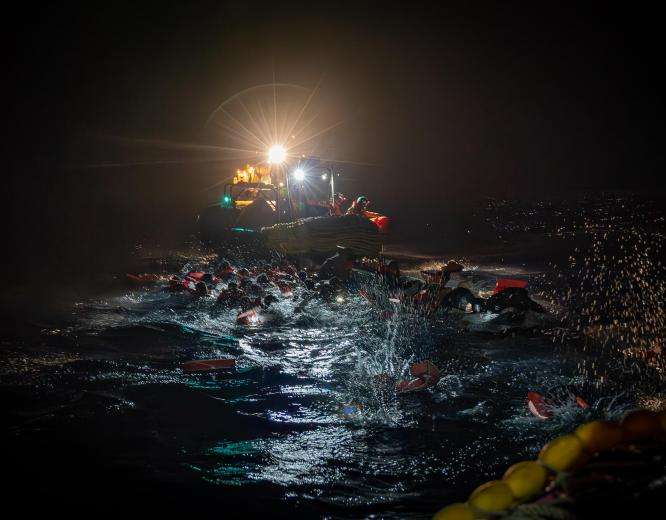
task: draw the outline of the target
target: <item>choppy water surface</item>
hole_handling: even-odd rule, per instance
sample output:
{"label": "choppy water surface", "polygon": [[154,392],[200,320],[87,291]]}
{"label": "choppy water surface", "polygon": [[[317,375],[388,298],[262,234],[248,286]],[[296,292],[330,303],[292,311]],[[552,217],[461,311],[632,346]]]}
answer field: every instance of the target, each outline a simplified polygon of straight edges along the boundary
{"label": "choppy water surface", "polygon": [[[340,517],[379,516],[428,516],[444,504],[465,497],[474,486],[501,473],[509,464],[533,455],[547,439],[593,416],[616,416],[628,407],[662,399],[660,352],[663,330],[663,267],[658,262],[664,220],[615,222],[612,203],[598,210],[602,218],[582,220],[596,228],[580,230],[576,221],[561,219],[558,238],[545,225],[532,230],[528,240],[559,240],[568,265],[533,266],[470,260],[465,275],[477,290],[491,288],[498,274],[529,278],[531,291],[561,320],[544,329],[502,336],[463,332],[455,319],[427,320],[399,307],[391,320],[383,319],[364,299],[353,295],[343,306],[312,302],[303,313],[293,313],[300,294],[282,301],[255,327],[236,326],[236,312],[215,309],[213,296],[199,300],[154,289],[119,289],[101,298],[78,301],[66,322],[34,324],[41,332],[31,341],[7,342],[2,368],[3,400],[10,417],[9,445],[25,451],[26,464],[39,466],[39,477],[28,482],[67,501],[83,491],[90,502],[108,494],[155,500],[165,508],[213,513],[233,506],[251,514],[268,510],[279,516],[294,508],[299,513]],[[432,359],[444,373],[436,388],[399,397],[376,376],[384,373],[399,378],[413,361]],[[524,403],[527,391],[555,391],[561,398],[561,414],[545,423],[531,416]],[[237,368],[215,374],[184,374],[180,367],[187,359],[236,357]],[[636,248],[621,246],[629,229],[651,248],[637,265]],[[504,236],[526,216],[517,210],[502,220]],[[584,394],[593,408],[583,411],[570,402],[568,391]],[[205,267],[209,259],[197,259],[181,268]],[[512,229],[516,249],[525,238]],[[617,260],[632,261],[624,275]],[[608,268],[614,273],[614,286],[605,278]],[[618,246],[602,250],[615,238]],[[603,244],[596,235],[606,232]]]}

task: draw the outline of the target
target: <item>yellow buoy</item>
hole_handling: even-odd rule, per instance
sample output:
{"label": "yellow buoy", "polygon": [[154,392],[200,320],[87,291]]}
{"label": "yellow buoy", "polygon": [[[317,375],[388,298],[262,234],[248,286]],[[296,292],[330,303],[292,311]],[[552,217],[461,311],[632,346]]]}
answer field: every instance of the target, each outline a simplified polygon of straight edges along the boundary
{"label": "yellow buoy", "polygon": [[468,502],[473,509],[485,513],[498,513],[507,510],[514,504],[515,500],[510,487],[504,481],[497,480],[486,483],[478,487],[471,495]]}
{"label": "yellow buoy", "polygon": [[597,420],[582,425],[577,428],[574,433],[583,443],[584,447],[589,453],[593,453],[610,449],[618,444],[622,441],[623,434],[620,425],[614,422]]}
{"label": "yellow buoy", "polygon": [[513,465],[505,472],[503,480],[509,487],[514,497],[519,500],[525,500],[533,497],[539,494],[544,490],[548,476],[547,469],[535,461],[524,461]]}
{"label": "yellow buoy", "polygon": [[539,455],[539,460],[547,467],[555,471],[567,471],[578,465],[584,459],[583,446],[582,442],[576,435],[570,434],[561,436],[553,440],[544,446]]}
{"label": "yellow buoy", "polygon": [[655,436],[660,433],[661,427],[657,416],[654,412],[647,410],[636,410],[627,414],[622,420],[620,424],[623,432],[623,440],[628,441],[643,439]]}
{"label": "yellow buoy", "polygon": [[474,514],[471,508],[466,503],[454,503],[440,510],[433,516],[433,520],[474,520]]}

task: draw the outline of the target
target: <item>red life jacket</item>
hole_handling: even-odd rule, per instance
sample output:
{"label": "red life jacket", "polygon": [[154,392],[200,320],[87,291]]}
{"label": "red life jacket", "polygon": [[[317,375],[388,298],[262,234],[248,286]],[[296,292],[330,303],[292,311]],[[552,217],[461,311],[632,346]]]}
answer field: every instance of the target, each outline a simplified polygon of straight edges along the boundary
{"label": "red life jacket", "polygon": [[382,215],[370,218],[371,221],[377,226],[379,233],[383,234],[388,233],[389,229],[390,221],[389,217]]}
{"label": "red life jacket", "polygon": [[508,278],[504,279],[499,279],[496,281],[496,285],[492,294],[496,294],[508,288],[524,288],[527,286],[528,282],[524,280],[516,279],[511,279]]}

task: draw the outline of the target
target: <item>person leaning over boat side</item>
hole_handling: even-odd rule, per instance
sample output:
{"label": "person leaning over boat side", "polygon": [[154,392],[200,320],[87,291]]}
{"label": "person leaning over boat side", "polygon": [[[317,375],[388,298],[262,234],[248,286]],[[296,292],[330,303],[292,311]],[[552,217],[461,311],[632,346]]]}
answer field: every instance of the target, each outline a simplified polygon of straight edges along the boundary
{"label": "person leaning over boat side", "polygon": [[343,281],[347,281],[353,266],[353,253],[348,249],[341,246],[337,246],[338,252],[334,255],[326,260],[319,269],[319,280],[327,280],[331,278],[336,277]]}
{"label": "person leaning over boat side", "polygon": [[348,215],[361,215],[361,217],[370,205],[370,201],[364,196],[359,196],[352,204],[349,208],[346,213]]}
{"label": "person leaning over boat side", "polygon": [[333,200],[329,207],[329,211],[331,216],[342,216],[344,213],[342,207],[346,203],[348,199],[345,195],[340,193],[336,193],[333,198]]}

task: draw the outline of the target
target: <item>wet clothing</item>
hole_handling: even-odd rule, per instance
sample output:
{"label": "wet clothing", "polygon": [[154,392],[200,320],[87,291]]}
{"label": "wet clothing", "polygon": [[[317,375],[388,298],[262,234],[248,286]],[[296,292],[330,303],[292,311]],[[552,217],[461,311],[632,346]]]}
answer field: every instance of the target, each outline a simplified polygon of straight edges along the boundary
{"label": "wet clothing", "polygon": [[435,303],[435,310],[442,307],[449,308],[455,308],[461,310],[466,310],[468,305],[471,304],[477,308],[479,308],[484,304],[484,300],[475,296],[469,289],[463,287],[459,287],[440,295],[438,299]]}
{"label": "wet clothing", "polygon": [[507,308],[513,308],[517,310],[524,311],[530,310],[535,312],[544,313],[545,311],[543,307],[531,299],[526,289],[515,287],[505,289],[498,293],[483,301],[483,308],[489,311],[498,312]]}
{"label": "wet clothing", "polygon": [[272,295],[269,294],[264,298],[262,303],[261,304],[261,305],[263,309],[267,309],[274,303],[278,301],[277,298]]}
{"label": "wet clothing", "polygon": [[243,291],[236,288],[232,288],[221,291],[217,299],[217,303],[228,307],[232,307],[238,304],[238,303],[244,295]]}
{"label": "wet clothing", "polygon": [[261,298],[252,298],[247,296],[241,297],[239,302],[242,312],[246,312],[247,311],[253,309],[257,307],[261,307],[262,302]]}
{"label": "wet clothing", "polygon": [[540,305],[532,300],[525,289],[521,288],[514,288],[506,289],[494,295],[487,299],[477,297],[468,289],[463,287],[459,287],[447,292],[439,294],[433,306],[435,310],[443,308],[466,310],[468,305],[472,304],[474,312],[482,311],[500,312],[508,308],[514,309],[518,311],[527,311],[529,310],[540,313],[546,312]]}

